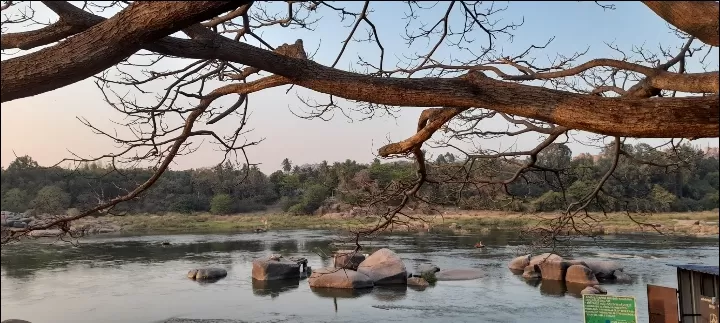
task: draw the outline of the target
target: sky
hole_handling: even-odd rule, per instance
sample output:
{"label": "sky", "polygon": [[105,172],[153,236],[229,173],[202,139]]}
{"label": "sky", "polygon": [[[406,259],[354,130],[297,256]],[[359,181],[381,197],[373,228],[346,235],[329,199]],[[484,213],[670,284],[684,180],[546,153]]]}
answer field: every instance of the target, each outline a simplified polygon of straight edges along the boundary
{"label": "sky", "polygon": [[[248,149],[249,158],[265,172],[277,171],[283,158],[289,158],[296,164],[343,161],[350,158],[364,163],[372,161],[378,149],[390,139],[397,141],[412,135],[422,108],[404,107],[393,117],[378,117],[371,120],[351,122],[338,113],[331,121],[301,119],[290,112],[300,113],[303,106],[296,95],[324,100],[326,96],[307,90],[294,88],[286,95],[287,86],[263,91],[252,95],[249,140],[265,139],[261,144]],[[512,41],[502,36],[494,41],[504,52],[517,54],[532,44],[543,44],[551,37],[555,37],[550,46],[537,57],[554,56],[557,52],[567,55],[590,48],[585,60],[602,57],[619,58],[603,42],[612,43],[628,51],[632,46],[643,45],[654,50],[658,45],[678,47],[684,42],[673,35],[664,21],[639,2],[611,2],[617,10],[604,10],[592,2],[533,2],[497,3],[509,8],[496,16],[504,21],[525,22],[514,33]],[[29,155],[42,165],[51,165],[70,155],[69,151],[88,157],[118,151],[112,142],[93,133],[76,119],[82,116],[106,130],[114,129],[109,119],[118,117],[103,100],[103,96],[92,81],[86,80],[44,94],[4,103],[0,109],[1,137],[1,163],[4,168],[17,156]],[[263,33],[262,37],[271,44],[293,43],[298,38],[303,39],[306,51],[315,53],[314,60],[325,65],[331,65],[349,31],[350,20],[341,23],[334,13],[326,12],[314,31],[294,30],[278,27]],[[370,19],[375,23],[386,51],[386,66],[393,66],[397,60],[393,57],[427,48],[428,44],[420,41],[410,49],[400,37],[404,32],[404,4],[391,2],[381,3],[371,3]],[[222,154],[209,145],[204,145],[192,155],[178,157],[171,169],[185,169],[211,166],[222,160]],[[347,70],[358,56],[377,63],[377,47],[373,44],[351,43],[336,67]],[[515,145],[519,148],[531,148],[539,141],[534,137],[524,137],[519,140],[498,139],[483,143],[487,148],[502,149]],[[239,119],[228,118],[213,126],[213,130],[233,131]],[[426,13],[428,22],[444,13],[446,5],[442,3]],[[597,152],[596,148],[571,143],[572,153]],[[716,138],[693,141],[702,147],[719,145]],[[434,58],[445,59],[456,53],[441,48]],[[37,7],[39,17],[53,21],[52,13]],[[344,5],[358,10],[363,2],[352,2]],[[486,44],[484,35],[478,34],[476,45]],[[358,31],[364,36],[365,25]],[[717,70],[716,58],[711,64]],[[645,142],[658,143],[662,140],[651,140]],[[717,57],[717,47],[712,55]],[[217,104],[228,104],[221,100]]]}

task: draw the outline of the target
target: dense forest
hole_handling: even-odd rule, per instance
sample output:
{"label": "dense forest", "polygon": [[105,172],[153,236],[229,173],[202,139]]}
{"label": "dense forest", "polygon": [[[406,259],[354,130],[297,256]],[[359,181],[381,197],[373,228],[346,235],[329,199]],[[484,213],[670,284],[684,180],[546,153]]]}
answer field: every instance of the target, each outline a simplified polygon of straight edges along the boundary
{"label": "dense forest", "polygon": [[[381,162],[378,158],[368,165],[349,160],[330,164],[326,161],[312,165],[294,165],[287,157],[279,164],[280,169],[267,176],[255,166],[235,166],[229,162],[210,168],[166,172],[156,184],[139,198],[119,205],[115,211],[128,213],[207,212],[218,214],[232,214],[277,209],[295,215],[331,212],[363,205],[379,196],[395,183],[411,181],[416,175],[414,161]],[[718,207],[719,163],[717,156],[706,155],[704,151],[686,144],[677,149],[661,151],[644,144],[626,145],[618,166],[606,183],[591,209],[610,211],[624,210],[649,212],[710,210]],[[561,170],[556,173],[537,169],[527,172],[508,185],[460,185],[450,180],[439,180],[422,188],[427,205],[456,206],[462,209],[483,210],[495,209],[528,212],[561,210],[594,189],[600,179],[611,166],[613,158],[608,146],[597,155],[584,154],[573,157],[569,148],[562,144],[554,144],[538,155],[537,166]],[[148,169],[124,169],[114,172],[110,166],[97,163],[86,163],[77,168],[41,167],[27,155],[14,160],[1,174],[2,210],[15,212],[58,213],[73,209],[82,210],[128,192],[147,179],[152,172]],[[443,174],[458,168],[469,169],[474,178],[500,178],[506,175],[519,160],[495,159],[467,164],[463,158],[447,153],[435,157],[428,167],[432,178],[443,178]],[[387,199],[385,204],[393,204],[392,199]]]}

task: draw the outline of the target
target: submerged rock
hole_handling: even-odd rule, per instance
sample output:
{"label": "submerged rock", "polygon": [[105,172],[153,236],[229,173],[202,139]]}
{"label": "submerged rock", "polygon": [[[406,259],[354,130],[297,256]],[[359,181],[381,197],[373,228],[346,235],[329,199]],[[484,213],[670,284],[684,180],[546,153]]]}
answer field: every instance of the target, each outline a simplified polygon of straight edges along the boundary
{"label": "submerged rock", "polygon": [[607,294],[607,290],[598,285],[594,285],[596,286],[589,286],[582,290],[581,293],[582,295],[589,294]]}
{"label": "submerged rock", "polygon": [[212,280],[222,278],[227,276],[227,270],[220,268],[202,268],[198,269],[193,269],[188,272],[188,278],[196,280]]}
{"label": "submerged rock", "polygon": [[417,274],[417,276],[421,276],[425,274],[434,274],[440,271],[439,267],[433,264],[421,264],[419,265],[418,265],[416,270]]}
{"label": "submerged rock", "polygon": [[392,251],[386,248],[384,248],[375,252],[364,260],[358,267],[357,271],[371,278],[375,285],[407,284],[407,273],[405,265],[399,256]]}
{"label": "submerged rock", "polygon": [[298,279],[300,276],[300,265],[296,262],[283,258],[279,255],[272,255],[267,257],[253,260],[252,274],[252,278],[258,280],[270,280],[293,279]]}
{"label": "submerged rock", "polygon": [[625,272],[620,270],[613,271],[612,278],[613,279],[615,283],[630,283],[633,281],[632,280],[631,276],[626,273]]}
{"label": "submerged rock", "polygon": [[374,286],[372,279],[366,275],[355,271],[339,268],[319,268],[321,269],[314,270],[308,279],[310,287],[317,288],[332,288],[351,289],[370,288]]}
{"label": "submerged rock", "polygon": [[442,270],[435,274],[438,281],[466,280],[471,280],[479,278],[483,276],[483,272],[477,269],[449,269],[445,270]]}
{"label": "submerged rock", "polygon": [[623,267],[618,263],[614,261],[603,261],[590,260],[584,262],[595,274],[598,279],[613,279],[613,272],[618,271],[623,271]]}
{"label": "submerged rock", "polygon": [[411,286],[424,288],[429,286],[429,284],[424,278],[420,277],[411,277],[413,278],[408,278],[407,283],[408,286]]}

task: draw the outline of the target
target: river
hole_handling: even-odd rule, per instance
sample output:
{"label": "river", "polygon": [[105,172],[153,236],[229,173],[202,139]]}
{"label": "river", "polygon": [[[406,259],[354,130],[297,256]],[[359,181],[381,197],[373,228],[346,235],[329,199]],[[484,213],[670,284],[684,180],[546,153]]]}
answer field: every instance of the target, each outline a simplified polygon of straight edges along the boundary
{"label": "river", "polygon": [[[431,262],[442,268],[478,268],[484,272],[483,278],[467,281],[442,281],[422,291],[402,288],[377,288],[361,293],[342,292],[331,294],[312,291],[306,281],[268,286],[253,285],[251,274],[251,259],[273,253],[306,257],[313,268],[331,265],[329,244],[339,237],[328,231],[297,230],[238,234],[169,235],[92,237],[82,240],[78,246],[32,242],[3,247],[1,266],[1,319],[18,318],[36,323],[91,322],[165,322],[174,318],[195,319],[199,322],[384,322],[583,322],[581,299],[556,284],[530,284],[507,270],[507,265],[524,243],[512,232],[494,231],[481,235],[425,234],[388,235],[373,239],[373,246],[390,248],[401,256],[409,270],[419,263]],[[646,284],[676,287],[675,269],[667,263],[693,263],[718,264],[718,239],[681,238],[631,235],[605,237],[599,240],[585,239],[573,242],[572,256],[579,259],[616,259],[634,279],[632,284],[605,284],[610,294],[636,296],[640,322],[647,322]],[[229,276],[217,282],[201,284],[186,278],[187,270],[201,266],[215,266],[227,269]],[[488,247],[475,250],[472,244],[480,240]]]}

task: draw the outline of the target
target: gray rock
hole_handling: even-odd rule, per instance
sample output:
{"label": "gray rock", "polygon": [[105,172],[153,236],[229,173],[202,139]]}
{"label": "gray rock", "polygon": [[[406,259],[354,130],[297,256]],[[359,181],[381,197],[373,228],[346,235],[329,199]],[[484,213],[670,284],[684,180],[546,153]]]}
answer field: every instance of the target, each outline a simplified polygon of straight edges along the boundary
{"label": "gray rock", "polygon": [[24,320],[18,319],[8,319],[1,322],[0,323],[30,323],[32,322]]}
{"label": "gray rock", "polygon": [[314,270],[308,279],[310,287],[317,288],[331,288],[352,289],[369,288],[373,287],[373,282],[371,278],[361,273],[351,270],[339,268],[319,268],[321,269]]}
{"label": "gray rock", "polygon": [[26,223],[29,223],[33,220],[30,218],[20,218],[18,221]]}
{"label": "gray rock", "polygon": [[509,269],[515,271],[523,271],[530,263],[531,256],[529,254],[527,255],[517,257],[510,261],[511,262],[507,265]]}
{"label": "gray rock", "polygon": [[375,252],[364,260],[358,267],[357,271],[370,277],[375,285],[407,284],[407,271],[403,262],[397,254],[387,248],[383,248]]}
{"label": "gray rock", "polygon": [[198,280],[210,280],[222,278],[227,276],[227,270],[220,268],[202,268],[198,269],[193,269],[188,272],[188,278]]}
{"label": "gray rock", "polygon": [[595,274],[598,279],[613,279],[613,272],[617,270],[619,271],[623,271],[623,267],[618,263],[614,261],[600,261],[590,260],[584,262]]}
{"label": "gray rock", "polygon": [[23,222],[19,221],[14,221],[12,227],[17,228],[26,228],[27,226],[27,224]]}
{"label": "gray rock", "polygon": [[602,294],[607,294],[607,290],[603,287],[599,285],[593,285],[595,286],[591,286]]}
{"label": "gray rock", "polygon": [[620,270],[619,270],[612,272],[612,276],[615,282],[620,283],[630,283],[633,281],[632,280],[631,276]]}
{"label": "gray rock", "polygon": [[436,275],[437,280],[440,281],[466,280],[471,280],[479,278],[483,276],[483,272],[477,269],[448,269],[439,271]]}
{"label": "gray rock", "polygon": [[274,255],[268,257],[256,259],[253,261],[252,278],[259,280],[270,280],[293,279],[298,279],[300,276],[300,265],[296,262],[280,257],[273,257]]}
{"label": "gray rock", "polygon": [[334,255],[334,268],[342,268],[346,269],[357,270],[358,266],[366,259],[364,255],[353,250],[337,250]]}
{"label": "gray rock", "polygon": [[424,274],[434,274],[440,271],[440,268],[433,264],[421,264],[419,265],[418,265],[416,270],[417,274],[417,276],[421,276]]}

